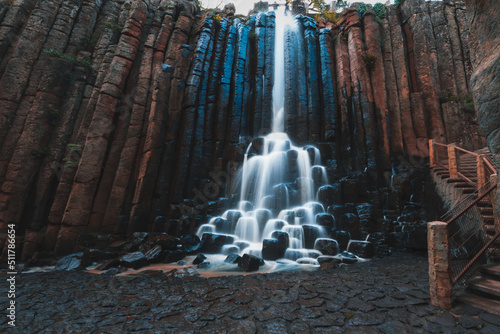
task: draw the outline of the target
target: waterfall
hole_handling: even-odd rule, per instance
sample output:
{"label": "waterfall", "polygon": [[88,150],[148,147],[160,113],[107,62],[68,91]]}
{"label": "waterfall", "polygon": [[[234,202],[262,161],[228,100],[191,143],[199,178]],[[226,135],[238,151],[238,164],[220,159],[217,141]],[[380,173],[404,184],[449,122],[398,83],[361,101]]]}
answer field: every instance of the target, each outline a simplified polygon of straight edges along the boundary
{"label": "waterfall", "polygon": [[300,30],[294,17],[279,11],[276,15],[273,103],[272,133],[253,141],[247,149],[240,174],[241,180],[240,201],[237,210],[228,210],[221,217],[213,219],[207,224],[201,226],[198,233],[203,238],[205,234],[228,234],[235,238],[234,245],[240,245],[240,255],[246,253],[261,256],[266,260],[286,259],[300,263],[317,264],[316,259],[322,253],[314,249],[316,239],[327,237],[328,231],[315,220],[318,214],[326,215],[324,206],[316,202],[318,189],[328,183],[325,167],[321,166],[320,152],[315,146],[298,147],[293,145],[285,131],[285,53],[287,47],[296,47],[295,52],[303,52],[296,43],[287,42],[287,36],[299,36]]}

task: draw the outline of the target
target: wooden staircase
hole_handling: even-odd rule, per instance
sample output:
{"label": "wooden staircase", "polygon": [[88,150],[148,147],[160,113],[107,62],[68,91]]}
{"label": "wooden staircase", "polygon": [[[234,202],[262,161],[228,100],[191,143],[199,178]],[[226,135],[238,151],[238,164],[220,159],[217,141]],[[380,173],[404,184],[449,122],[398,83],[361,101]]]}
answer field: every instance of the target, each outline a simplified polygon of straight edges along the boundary
{"label": "wooden staircase", "polygon": [[484,310],[486,311],[500,316],[500,263],[490,263],[482,267],[478,276],[469,282],[466,292],[462,294],[458,297],[458,300],[465,303]]}
{"label": "wooden staircase", "polygon": [[[500,316],[500,237],[492,245],[488,251],[489,257],[489,263],[482,266],[477,274],[472,279],[468,281],[465,291],[457,297],[457,300]],[[432,167],[433,173],[452,187],[457,199],[463,199],[478,190],[478,186],[483,185],[485,176],[478,183],[478,162],[477,156],[482,155],[491,156],[490,151],[486,148],[473,152],[469,152],[462,149],[458,148],[456,152],[455,162],[444,159],[439,160],[436,158]],[[476,204],[481,222],[485,232],[487,239],[491,240],[499,229],[498,220],[495,214],[492,202],[492,197],[488,195],[481,200]],[[458,176],[450,177],[451,164],[454,164],[458,171]],[[491,168],[495,166],[490,166],[490,172],[495,173]],[[449,156],[442,152],[441,156]],[[433,147],[434,151],[440,147]]]}

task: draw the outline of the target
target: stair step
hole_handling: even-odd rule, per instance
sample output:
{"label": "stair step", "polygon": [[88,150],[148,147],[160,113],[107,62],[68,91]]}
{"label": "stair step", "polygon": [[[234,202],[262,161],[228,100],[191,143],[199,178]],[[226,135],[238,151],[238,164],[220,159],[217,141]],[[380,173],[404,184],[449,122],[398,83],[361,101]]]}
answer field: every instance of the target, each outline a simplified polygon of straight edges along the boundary
{"label": "stair step", "polygon": [[486,231],[486,234],[490,236],[494,236],[496,231],[495,230],[495,226],[493,225],[485,225],[484,227]]}
{"label": "stair step", "polygon": [[480,270],[483,274],[498,277],[496,278],[500,279],[500,263],[492,263],[490,264],[489,264],[482,266]]}
{"label": "stair step", "polygon": [[450,178],[445,182],[450,183],[462,183],[463,181],[463,179],[461,178]]}
{"label": "stair step", "polygon": [[495,217],[491,215],[482,215],[482,218],[485,225],[491,225],[495,223]]}
{"label": "stair step", "polygon": [[469,284],[469,289],[491,296],[491,298],[500,299],[500,281],[498,281],[490,279],[486,279],[482,278],[483,279],[472,280],[470,286]]}
{"label": "stair step", "polygon": [[488,201],[482,200],[475,204],[479,207],[483,207],[484,208],[489,207],[487,208],[491,207],[492,209],[492,204]]}
{"label": "stair step", "polygon": [[471,293],[465,293],[458,297],[459,300],[474,307],[482,309],[490,313],[500,316],[500,301],[494,300],[481,296],[476,295]]}
{"label": "stair step", "polygon": [[493,210],[493,208],[492,207],[488,208],[489,207],[483,208],[479,207],[479,210],[482,215],[494,216],[492,215],[494,215]]}

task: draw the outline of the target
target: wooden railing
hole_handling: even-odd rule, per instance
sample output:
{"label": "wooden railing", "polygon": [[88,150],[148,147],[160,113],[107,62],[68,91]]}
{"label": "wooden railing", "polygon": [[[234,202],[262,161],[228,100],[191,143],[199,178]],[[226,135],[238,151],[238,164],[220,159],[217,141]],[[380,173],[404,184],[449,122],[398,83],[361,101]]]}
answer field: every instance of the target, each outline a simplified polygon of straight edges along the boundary
{"label": "wooden railing", "polygon": [[[477,190],[481,188],[490,181],[491,177],[496,174],[496,168],[487,155],[469,151],[453,144],[445,144],[430,140],[429,142],[430,164],[431,167],[438,166],[448,169],[450,178],[455,179],[460,178],[474,186]],[[475,164],[475,168],[471,168],[471,164]]]}
{"label": "wooden railing", "polygon": [[[463,284],[478,271],[481,266],[487,262],[494,243],[500,236],[498,217],[494,209],[496,201],[495,192],[497,185],[496,178],[497,168],[490,160],[488,155],[469,151],[452,144],[443,144],[430,140],[429,145],[431,167],[439,166],[448,170],[451,182],[458,182],[462,188],[466,182],[465,187],[475,188],[473,192],[461,200],[442,217],[439,222],[431,222],[428,226],[428,237],[429,269],[431,304],[450,309],[453,285]],[[492,205],[495,232],[493,236],[487,236],[483,223],[487,220],[482,210],[491,203]],[[492,217],[487,217],[490,227],[492,223]]]}

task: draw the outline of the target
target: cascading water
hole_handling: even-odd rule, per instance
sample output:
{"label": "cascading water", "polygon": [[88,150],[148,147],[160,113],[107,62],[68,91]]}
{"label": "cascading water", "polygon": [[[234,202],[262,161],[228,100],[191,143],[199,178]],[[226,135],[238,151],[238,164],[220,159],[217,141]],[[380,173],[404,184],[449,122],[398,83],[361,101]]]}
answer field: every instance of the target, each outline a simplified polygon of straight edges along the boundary
{"label": "cascading water", "polygon": [[313,146],[297,147],[293,145],[284,130],[285,98],[285,57],[286,37],[300,34],[300,30],[293,16],[288,16],[283,12],[277,12],[276,16],[274,89],[273,90],[273,132],[252,142],[247,149],[240,175],[241,190],[238,209],[226,211],[221,217],[212,218],[210,222],[201,226],[197,234],[202,240],[224,234],[223,244],[214,248],[226,255],[230,253],[249,254],[262,257],[266,260],[277,260],[277,263],[289,264],[293,261],[299,264],[318,264],[316,258],[322,254],[317,248],[315,240],[327,240],[336,244],[335,240],[327,238],[328,232],[317,220],[317,214],[325,214],[325,208],[318,201],[316,193],[320,187],[328,184],[325,166],[320,166],[321,160],[319,150]]}

